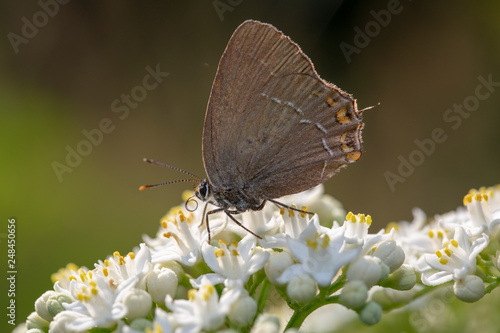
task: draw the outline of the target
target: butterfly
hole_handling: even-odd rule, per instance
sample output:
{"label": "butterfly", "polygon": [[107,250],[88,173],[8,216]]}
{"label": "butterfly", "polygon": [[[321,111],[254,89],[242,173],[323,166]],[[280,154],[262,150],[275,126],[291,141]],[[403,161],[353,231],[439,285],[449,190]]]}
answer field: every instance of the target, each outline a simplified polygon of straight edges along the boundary
{"label": "butterfly", "polygon": [[202,144],[203,160],[207,178],[203,179],[181,169],[148,159],[143,159],[150,163],[163,166],[189,174],[195,178],[142,186],[140,190],[181,181],[195,181],[194,196],[217,207],[203,214],[210,241],[209,215],[223,212],[239,226],[260,238],[257,234],[247,228],[233,216],[249,210],[261,210],[268,201],[278,206],[306,212],[280,203],[277,198],[306,190],[324,182],[335,174],[338,170],[359,159],[362,153],[362,110],[358,110],[356,101],[352,96],[320,78],[311,61],[293,41],[271,25],[252,20],[248,20],[241,24],[232,35],[220,61],[213,85],[205,117]]}

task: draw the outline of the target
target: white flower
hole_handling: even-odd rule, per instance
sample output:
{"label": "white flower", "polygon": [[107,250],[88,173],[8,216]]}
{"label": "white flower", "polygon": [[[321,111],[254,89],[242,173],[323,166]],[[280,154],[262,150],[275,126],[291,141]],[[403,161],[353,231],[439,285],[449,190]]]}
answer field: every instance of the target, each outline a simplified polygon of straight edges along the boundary
{"label": "white flower", "polygon": [[[394,229],[395,231],[394,238],[397,244],[404,250],[405,256],[405,263],[412,265],[414,265],[418,258],[424,253],[431,253],[442,246],[443,231],[439,230],[436,231],[429,229],[433,227],[425,224],[427,219],[425,213],[419,208],[412,209],[413,219],[411,222],[405,221],[401,221],[397,223],[393,222],[389,223],[386,229],[389,230]],[[440,234],[441,237],[438,242],[436,240]]]}
{"label": "white flower", "polygon": [[141,289],[131,288],[124,292],[122,300],[123,303],[127,309],[127,313],[126,317],[130,320],[141,318],[145,318],[148,314],[153,304],[152,299],[150,294],[145,291]]}
{"label": "white flower", "polygon": [[210,331],[218,329],[224,322],[229,309],[239,296],[242,290],[230,290],[222,294],[220,300],[214,285],[206,278],[202,278],[199,290],[193,289],[189,291],[188,296],[189,300],[178,299],[173,300],[171,296],[167,295],[166,300],[166,304],[169,309],[173,311],[173,316],[176,322],[179,326],[176,332],[184,333],[185,332],[200,332],[203,330]]}
{"label": "white flower", "polygon": [[373,325],[377,323],[381,320],[382,314],[382,307],[378,304],[376,302],[370,301],[372,302],[368,302],[360,312],[359,317],[362,322],[367,325]]}
{"label": "white flower", "polygon": [[226,279],[239,280],[244,283],[248,280],[249,276],[253,274],[262,268],[269,257],[270,253],[256,247],[256,237],[248,233],[240,242],[228,244],[220,239],[219,243],[219,247],[212,246],[206,243],[203,244],[202,251],[206,264],[217,274],[211,276],[215,278],[222,277]]}
{"label": "white flower", "polygon": [[281,276],[285,269],[294,264],[294,261],[292,257],[288,252],[284,251],[278,252],[272,251],[269,258],[264,267],[266,275],[269,280],[273,285],[278,283],[277,279]]}
{"label": "white flower", "polygon": [[32,312],[27,318],[26,324],[26,328],[29,329],[39,329],[45,331],[48,326],[49,328],[49,322],[41,317],[37,312]]}
{"label": "white flower", "polygon": [[133,287],[137,282],[137,277],[132,277],[122,282],[116,287],[109,284],[108,280],[99,274],[94,274],[92,270],[89,273],[80,277],[80,280],[71,280],[70,289],[72,296],[78,300],[70,304],[65,304],[66,311],[59,313],[56,317],[68,311],[73,312],[78,314],[74,320],[69,321],[66,325],[67,331],[84,331],[94,327],[110,327],[127,314],[127,309],[122,302],[122,297],[127,290]]}
{"label": "white flower", "polygon": [[458,281],[454,284],[454,292],[457,298],[465,302],[475,302],[480,299],[484,296],[485,290],[484,284],[482,279],[477,276],[473,275],[468,275],[462,279]]}
{"label": "white flower", "polygon": [[97,264],[95,264],[95,273],[102,276],[112,285],[117,286],[124,281],[134,277],[139,281],[144,278],[151,268],[151,257],[149,248],[143,243],[142,243],[137,253],[131,252],[125,257],[121,255],[118,251],[113,252],[113,256],[103,261],[99,260]]}
{"label": "white flower", "polygon": [[424,257],[427,264],[438,272],[428,271],[423,272],[422,277],[422,282],[427,285],[435,286],[452,280],[459,281],[468,275],[472,275],[476,270],[476,256],[488,245],[489,239],[487,235],[483,233],[482,237],[478,238],[471,244],[468,239],[463,227],[457,227],[455,230],[455,236],[450,242],[446,244],[444,249],[436,251],[436,254],[425,254]]}
{"label": "white flower", "polygon": [[283,284],[288,282],[295,276],[304,273],[308,274],[314,278],[320,286],[328,286],[341,267],[354,260],[359,255],[361,248],[345,250],[344,230],[335,226],[331,229],[325,228],[320,226],[317,218],[313,218],[308,226],[300,235],[298,239],[287,237],[288,249],[300,263],[288,267],[276,281]]}
{"label": "white flower", "polygon": [[368,297],[368,289],[366,285],[361,281],[354,280],[352,281],[348,281],[344,286],[339,297],[340,303],[351,309],[356,309],[360,308],[365,305]]}
{"label": "white flower", "polygon": [[153,301],[161,305],[164,305],[165,298],[167,294],[174,296],[178,285],[178,278],[174,271],[166,267],[162,267],[161,265],[157,264],[154,268],[148,275],[146,279],[146,287],[149,293],[151,294]]}
{"label": "white flower", "polygon": [[376,234],[368,234],[368,230],[372,222],[371,215],[359,214],[354,215],[351,211],[346,216],[344,223],[341,228],[345,230],[344,237],[345,237],[346,247],[350,249],[357,248],[361,246],[363,254],[368,254],[373,251],[373,249],[385,241],[392,239],[394,234],[394,230],[392,230],[388,233],[385,233],[383,229]]}
{"label": "white flower", "polygon": [[174,333],[174,327],[171,318],[171,313],[168,313],[161,308],[157,307],[154,314],[154,318],[152,322],[146,319],[141,318],[134,320],[128,325],[122,321],[118,323],[118,327],[116,332],[123,333],[142,333],[146,332],[151,333]]}
{"label": "white flower", "polygon": [[[201,246],[208,241],[208,234],[204,223],[203,210],[200,206],[195,212],[188,212],[178,207],[174,207],[162,220],[161,225],[156,238],[152,239],[145,235],[144,238],[146,242],[151,248],[153,263],[167,263],[173,261],[178,261],[187,266],[194,266],[201,258]],[[210,222],[212,237],[215,235],[215,231],[225,222],[220,218],[215,218],[211,217]]]}
{"label": "white flower", "polygon": [[62,311],[54,317],[54,320],[50,322],[49,332],[54,333],[83,333],[88,331],[88,328],[84,328],[73,324],[75,321],[79,321],[84,320],[88,317],[80,313],[73,311]]}
{"label": "white flower", "polygon": [[287,293],[289,297],[293,300],[297,302],[304,303],[310,302],[314,298],[317,293],[317,286],[316,281],[313,280],[310,275],[304,273],[298,274],[292,277],[292,279],[288,282],[287,287]]}
{"label": "white flower", "polygon": [[278,333],[279,331],[280,326],[280,322],[278,318],[277,317],[266,314],[262,314],[260,315],[259,315],[251,331],[251,333]]}
{"label": "white flower", "polygon": [[361,281],[369,288],[371,287],[380,281],[384,274],[382,267],[383,263],[378,257],[368,256],[361,256],[351,263],[348,268],[346,275],[348,280],[352,281],[356,280]]}
{"label": "white flower", "polygon": [[35,309],[38,315],[47,321],[51,321],[56,314],[60,312],[65,310],[63,303],[71,303],[75,300],[65,291],[63,292],[47,291],[40,297],[36,300],[35,305]]}
{"label": "white flower", "polygon": [[382,262],[386,264],[389,268],[391,273],[393,272],[402,265],[405,259],[405,254],[402,248],[396,245],[396,242],[392,240],[388,240],[379,245],[373,253],[373,256],[377,257],[382,260]]}
{"label": "white flower", "polygon": [[240,296],[232,305],[229,310],[228,317],[233,324],[239,327],[244,326],[250,323],[254,318],[257,311],[257,303],[253,298],[248,295],[248,292],[244,293],[245,289]]}

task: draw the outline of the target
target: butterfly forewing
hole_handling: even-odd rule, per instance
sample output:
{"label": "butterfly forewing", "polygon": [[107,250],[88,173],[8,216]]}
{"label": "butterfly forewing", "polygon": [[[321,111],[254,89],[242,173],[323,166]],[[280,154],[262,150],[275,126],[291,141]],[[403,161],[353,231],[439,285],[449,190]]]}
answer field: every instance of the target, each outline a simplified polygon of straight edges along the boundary
{"label": "butterfly forewing", "polygon": [[315,71],[311,62],[298,46],[272,26],[254,21],[248,21],[239,26],[231,38],[220,62],[207,109],[203,138],[203,157],[208,178],[214,188],[242,188],[248,196],[260,199],[275,198],[305,190],[325,181],[341,167],[360,158],[362,119],[351,96],[322,80]]}

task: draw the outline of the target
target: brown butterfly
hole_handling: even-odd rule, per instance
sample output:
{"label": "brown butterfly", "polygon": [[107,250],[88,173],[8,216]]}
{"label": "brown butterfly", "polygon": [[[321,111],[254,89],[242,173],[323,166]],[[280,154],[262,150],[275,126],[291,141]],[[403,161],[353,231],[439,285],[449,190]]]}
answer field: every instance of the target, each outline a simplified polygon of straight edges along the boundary
{"label": "brown butterfly", "polygon": [[214,213],[223,212],[236,223],[249,232],[259,237],[232,216],[250,210],[261,210],[268,200],[279,206],[304,211],[287,206],[274,199],[309,189],[329,179],[341,168],[359,159],[362,152],[362,110],[357,109],[356,100],[350,95],[320,78],[310,60],[291,39],[271,25],[252,20],[241,24],[233,34],[220,61],[206,112],[203,135],[203,159],[207,178],[203,179],[183,170],[147,159],[144,161],[178,170],[196,178],[143,186],[140,190],[180,181],[191,181],[199,183],[194,189],[196,198],[218,207],[205,213],[209,242],[210,236],[208,216]]}

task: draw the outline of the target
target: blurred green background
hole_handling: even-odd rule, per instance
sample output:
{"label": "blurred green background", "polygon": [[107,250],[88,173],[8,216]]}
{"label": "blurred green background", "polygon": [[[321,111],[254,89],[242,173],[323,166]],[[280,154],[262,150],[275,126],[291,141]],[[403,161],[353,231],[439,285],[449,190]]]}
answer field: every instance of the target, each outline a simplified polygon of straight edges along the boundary
{"label": "blurred green background", "polygon": [[[7,253],[5,242],[8,218],[16,218],[17,322],[24,321],[37,297],[52,287],[50,274],[70,262],[89,267],[116,250],[126,253],[141,242],[142,233],[153,235],[163,214],[181,201],[181,192],[191,186],[187,183],[139,192],[140,185],[183,178],[182,174],[143,163],[141,158],[149,157],[204,176],[201,152],[201,139],[205,109],[219,59],[234,29],[246,19],[255,19],[273,24],[300,45],[322,77],[354,95],[360,108],[379,105],[365,113],[364,156],[325,184],[326,190],[341,201],[347,210],[371,214],[374,220],[373,233],[390,221],[411,220],[411,209],[417,205],[430,215],[456,209],[469,188],[498,183],[499,154],[500,86],[487,98],[455,130],[442,118],[453,105],[473,100],[479,76],[500,82],[500,3],[492,1],[301,1],[253,1],[247,0],[191,1],[75,1],[46,8],[52,15],[40,14],[52,1],[3,1],[0,5],[0,25],[3,36],[0,55],[0,173],[3,228],[0,232],[3,253]],[[442,128],[448,140],[436,145],[434,152],[391,189],[386,180],[385,172],[398,173],[399,155],[407,159],[417,148],[414,141],[428,139],[435,128]],[[107,117],[114,127],[80,162],[58,178],[53,168],[54,162],[66,164],[67,148],[77,149],[86,139],[82,131],[94,130]],[[126,114],[111,107],[124,94],[139,93],[149,66],[154,69],[158,64],[161,71],[170,73]],[[394,13],[381,24],[374,18],[389,7]],[[339,46],[348,44],[358,49],[347,58]],[[366,27],[371,37],[362,41],[355,36]],[[2,309],[7,305],[6,292],[1,291]],[[30,31],[26,21],[40,25]],[[5,254],[0,267],[7,272]]]}

